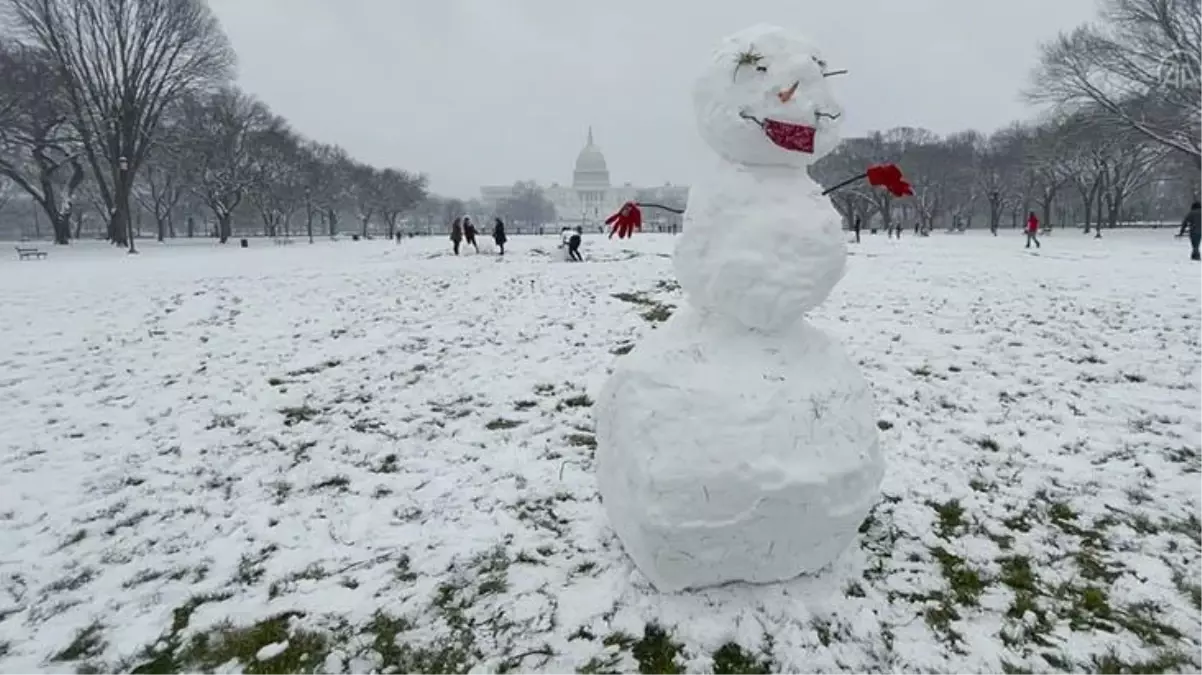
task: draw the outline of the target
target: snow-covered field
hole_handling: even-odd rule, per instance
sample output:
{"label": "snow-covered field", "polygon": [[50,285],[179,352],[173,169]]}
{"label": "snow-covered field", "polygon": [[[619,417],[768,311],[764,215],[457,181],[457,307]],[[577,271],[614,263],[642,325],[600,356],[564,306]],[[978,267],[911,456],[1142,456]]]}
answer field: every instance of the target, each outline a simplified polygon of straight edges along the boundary
{"label": "snow-covered field", "polygon": [[881,504],[862,526],[860,541],[827,575],[784,584],[659,595],[633,570],[607,526],[594,488],[590,401],[611,365],[681,301],[670,267],[671,236],[644,235],[627,244],[589,237],[586,264],[564,264],[552,238],[514,237],[509,255],[450,257],[443,239],[251,247],[146,243],[135,258],[96,244],[54,251],[45,262],[0,262],[0,672],[106,670],[384,671],[1043,671],[1196,670],[1202,667],[1200,484],[1200,268],[1168,230],[1090,236],[1058,231],[1038,252],[1023,251],[1019,234],[867,238],[853,252],[846,280],[813,320],[843,341],[875,387],[888,470]]}

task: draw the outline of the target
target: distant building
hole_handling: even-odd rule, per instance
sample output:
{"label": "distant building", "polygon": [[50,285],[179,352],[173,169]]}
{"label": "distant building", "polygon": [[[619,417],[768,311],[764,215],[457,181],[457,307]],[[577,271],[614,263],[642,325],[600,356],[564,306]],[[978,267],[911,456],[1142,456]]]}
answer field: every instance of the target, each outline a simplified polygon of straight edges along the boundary
{"label": "distant building", "polygon": [[[571,187],[556,183],[542,187],[545,196],[554,206],[560,223],[579,224],[588,229],[599,229],[606,218],[628,201],[644,199],[682,205],[687,202],[689,187],[668,184],[658,187],[637,187],[628,182],[619,187],[612,186],[605,156],[594,141],[593,133],[590,126],[585,144],[576,158]],[[481,198],[487,208],[492,209],[511,194],[512,185],[502,186],[486,186],[481,188]],[[679,222],[666,212],[650,211],[645,214],[650,222]]]}

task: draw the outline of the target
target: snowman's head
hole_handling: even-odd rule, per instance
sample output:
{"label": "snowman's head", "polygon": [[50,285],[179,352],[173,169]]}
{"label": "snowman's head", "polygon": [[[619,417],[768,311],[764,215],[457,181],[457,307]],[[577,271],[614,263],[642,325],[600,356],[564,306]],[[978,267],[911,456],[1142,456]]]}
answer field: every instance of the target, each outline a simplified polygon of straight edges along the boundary
{"label": "snowman's head", "polygon": [[774,26],[760,24],[731,35],[718,46],[694,88],[694,103],[701,136],[721,155],[729,161],[750,165],[808,166],[830,152],[839,143],[838,128],[842,111],[830,91],[828,76],[835,74],[812,43],[802,35]]}

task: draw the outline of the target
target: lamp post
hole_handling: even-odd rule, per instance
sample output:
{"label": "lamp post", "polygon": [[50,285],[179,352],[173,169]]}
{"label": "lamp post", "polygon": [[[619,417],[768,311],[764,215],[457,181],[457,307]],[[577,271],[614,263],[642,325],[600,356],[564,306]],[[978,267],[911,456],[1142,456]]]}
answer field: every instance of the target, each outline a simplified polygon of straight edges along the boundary
{"label": "lamp post", "polygon": [[128,254],[137,254],[134,236],[133,223],[128,206],[128,197],[129,189],[127,184],[129,164],[126,156],[120,156],[118,160],[119,178],[119,188],[117,192],[117,197],[119,201],[118,207],[122,216],[129,245]]}
{"label": "lamp post", "polygon": [[305,199],[306,215],[307,236],[310,244],[314,244],[313,231],[313,210],[311,202],[311,188],[307,185],[304,190]]}

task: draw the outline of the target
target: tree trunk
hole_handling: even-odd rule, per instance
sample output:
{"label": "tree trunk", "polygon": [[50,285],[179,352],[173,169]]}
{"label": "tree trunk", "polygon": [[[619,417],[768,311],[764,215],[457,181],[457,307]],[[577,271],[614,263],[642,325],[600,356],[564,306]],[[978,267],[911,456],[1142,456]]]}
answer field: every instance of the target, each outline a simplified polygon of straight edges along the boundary
{"label": "tree trunk", "polygon": [[232,233],[232,213],[224,212],[218,215],[218,235],[219,243],[226,244]]}
{"label": "tree trunk", "polygon": [[1089,234],[1092,226],[1091,215],[1094,200],[1096,196],[1097,187],[1096,184],[1088,190],[1080,189],[1084,211],[1084,233]]}
{"label": "tree trunk", "polygon": [[186,237],[190,239],[194,237],[195,231],[195,221],[194,216],[188,215],[186,222]]}
{"label": "tree trunk", "polygon": [[313,228],[314,212],[311,206],[306,206],[306,225],[308,240],[310,244],[314,243],[314,232]]}
{"label": "tree trunk", "polygon": [[175,239],[177,235],[174,226],[174,221],[173,214],[169,211],[167,215],[167,219],[168,233],[170,238]]}
{"label": "tree trunk", "polygon": [[1001,218],[1002,208],[1002,202],[1000,194],[991,193],[989,197],[990,221],[990,230],[993,235],[997,236]]}
{"label": "tree trunk", "polygon": [[166,224],[163,217],[156,217],[157,224],[157,242],[163,242],[165,238],[166,232]]}
{"label": "tree trunk", "polygon": [[338,224],[338,218],[334,208],[328,208],[326,214],[329,236],[332,238],[336,236]]}

